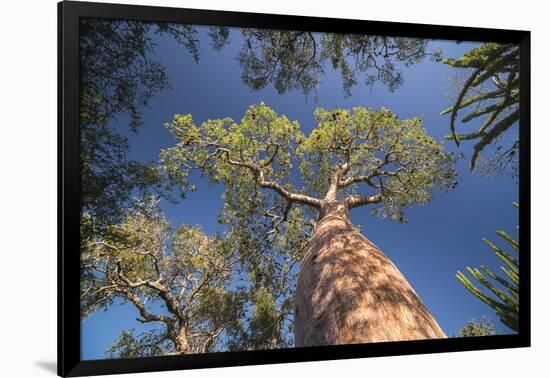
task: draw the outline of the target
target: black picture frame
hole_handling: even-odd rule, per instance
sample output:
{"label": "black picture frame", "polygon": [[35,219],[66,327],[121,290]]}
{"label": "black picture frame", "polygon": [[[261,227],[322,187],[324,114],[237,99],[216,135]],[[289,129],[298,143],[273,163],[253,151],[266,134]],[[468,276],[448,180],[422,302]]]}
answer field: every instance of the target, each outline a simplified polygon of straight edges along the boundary
{"label": "black picture frame", "polygon": [[[205,10],[64,1],[58,4],[58,374],[62,376],[76,376],[189,369],[341,359],[523,347],[530,347],[530,85],[530,32],[509,30],[340,19]],[[88,17],[243,27],[253,27],[347,33],[369,33],[383,35],[490,42],[515,43],[520,45],[520,167],[519,195],[521,204],[519,233],[522,247],[520,285],[520,322],[518,334],[477,337],[346,345],[270,350],[262,350],[128,359],[80,360],[79,264],[80,175],[79,160],[79,23],[80,17]]]}

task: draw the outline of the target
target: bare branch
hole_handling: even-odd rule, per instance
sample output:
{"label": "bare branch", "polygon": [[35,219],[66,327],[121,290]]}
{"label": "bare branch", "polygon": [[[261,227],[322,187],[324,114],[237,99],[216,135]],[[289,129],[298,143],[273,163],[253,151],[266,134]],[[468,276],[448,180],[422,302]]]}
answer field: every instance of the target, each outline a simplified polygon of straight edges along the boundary
{"label": "bare branch", "polygon": [[379,193],[378,194],[367,196],[348,195],[344,200],[347,204],[349,209],[369,204],[378,203],[382,202],[382,195],[383,194]]}
{"label": "bare branch", "polygon": [[259,187],[268,188],[273,190],[288,200],[313,207],[320,208],[322,202],[318,199],[304,194],[297,193],[287,190],[277,183],[272,181],[267,181],[265,180],[263,171],[259,170],[257,178]]}
{"label": "bare branch", "polygon": [[175,300],[170,292],[165,286],[160,283],[160,279],[156,281],[140,280],[136,282],[130,281],[122,272],[120,260],[116,262],[116,272],[119,279],[123,282],[130,288],[136,288],[141,286],[145,286],[154,290],[157,291],[161,299],[165,302],[167,309],[181,321],[185,318],[179,308],[178,302]]}
{"label": "bare branch", "polygon": [[229,164],[249,169],[254,174],[257,179],[257,182],[260,187],[270,189],[276,192],[287,200],[314,207],[319,208],[322,202],[319,199],[306,195],[290,191],[284,188],[279,184],[275,182],[266,180],[262,169],[256,165],[251,163],[235,160],[231,158],[229,149],[219,147],[218,150],[225,153],[227,161]]}
{"label": "bare branch", "polygon": [[141,300],[138,296],[125,289],[119,287],[113,290],[121,294],[133,304],[137,309],[141,317],[137,320],[143,323],[150,322],[162,322],[166,324],[174,325],[175,320],[174,318],[162,315],[150,314]]}

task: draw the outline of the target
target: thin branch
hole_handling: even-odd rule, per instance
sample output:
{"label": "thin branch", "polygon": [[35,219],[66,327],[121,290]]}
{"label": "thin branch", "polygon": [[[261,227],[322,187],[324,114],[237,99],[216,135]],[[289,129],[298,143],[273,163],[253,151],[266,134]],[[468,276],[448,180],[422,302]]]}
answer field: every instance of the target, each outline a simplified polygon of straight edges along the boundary
{"label": "thin branch", "polygon": [[264,171],[254,164],[233,160],[230,156],[230,151],[224,148],[220,148],[221,151],[225,152],[228,163],[233,165],[247,168],[256,176],[258,185],[263,188],[267,188],[276,192],[288,200],[311,206],[316,207],[320,207],[321,201],[315,198],[306,195],[293,192],[286,189],[276,182],[265,180]]}
{"label": "thin branch", "polygon": [[112,290],[121,294],[133,304],[137,309],[141,317],[137,320],[143,323],[150,322],[162,322],[173,326],[175,319],[167,316],[161,315],[152,314],[148,312],[141,300],[138,296],[125,289],[119,287]]}
{"label": "thin branch", "polygon": [[136,288],[142,286],[148,287],[157,291],[161,299],[165,302],[167,309],[181,321],[183,321],[185,318],[179,308],[178,302],[174,298],[166,287],[160,283],[160,279],[157,281],[140,280],[136,282],[133,282],[130,280],[123,274],[120,261],[116,261],[116,271],[118,278],[130,288]]}
{"label": "thin branch", "polygon": [[224,328],[222,326],[215,331],[210,333],[207,339],[204,342],[201,348],[201,353],[206,353],[208,349],[212,344],[216,338],[217,338]]}

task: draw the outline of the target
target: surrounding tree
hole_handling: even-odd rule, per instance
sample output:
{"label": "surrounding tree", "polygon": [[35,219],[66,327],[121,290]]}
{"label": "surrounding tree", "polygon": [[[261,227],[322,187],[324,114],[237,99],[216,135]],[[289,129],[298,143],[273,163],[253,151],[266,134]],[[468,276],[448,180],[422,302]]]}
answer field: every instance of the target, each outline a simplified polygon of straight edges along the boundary
{"label": "surrounding tree", "polygon": [[230,42],[230,28],[223,26],[212,26],[209,28],[208,35],[211,40],[211,45],[214,50],[219,50],[223,47]]}
{"label": "surrounding tree", "polygon": [[[155,57],[155,35],[169,36],[185,48],[195,61],[199,61],[199,42],[196,30],[190,25],[84,18],[80,22],[80,117],[81,197],[82,211],[93,217],[83,227],[93,227],[92,231],[83,228],[83,235],[100,232],[102,225],[118,221],[124,209],[136,191],[144,192],[154,186],[157,192],[161,187],[156,169],[152,162],[141,162],[126,158],[130,145],[128,139],[113,127],[112,123],[117,117],[128,118],[128,128],[135,133],[142,125],[142,109],[148,106],[150,100],[156,93],[170,88],[165,68]],[[224,33],[211,29],[212,35]]]}
{"label": "surrounding tree", "polygon": [[132,330],[125,330],[108,351],[109,357],[137,357],[172,354],[201,353],[218,350],[223,341],[222,335],[237,332],[240,328],[240,320],[244,313],[242,294],[239,289],[230,290],[229,285],[235,273],[235,248],[226,241],[217,237],[209,238],[199,228],[182,225],[172,232],[167,221],[157,205],[158,201],[153,198],[144,202],[140,201],[126,211],[123,223],[112,225],[103,237],[90,240],[82,248],[81,269],[86,272],[81,281],[81,306],[82,318],[102,308],[106,308],[116,300],[131,304],[138,313],[137,320],[142,323],[159,325],[136,336]]}
{"label": "surrounding tree", "polygon": [[[81,235],[82,251],[88,250],[90,243],[110,237],[113,226],[123,221],[133,196],[161,190],[162,183],[154,164],[140,162],[128,159],[129,141],[111,123],[119,117],[128,120],[128,128],[137,133],[142,125],[141,113],[155,94],[170,88],[165,69],[154,56],[155,50],[154,36],[158,34],[170,36],[186,49],[198,63],[199,42],[196,30],[188,25],[182,25],[94,19],[82,19],[80,27],[81,88],[80,109],[82,199]],[[292,268],[296,263],[297,250],[290,250],[291,244],[278,237],[277,244],[281,247],[275,259],[269,260],[250,253],[247,260],[243,258],[241,262],[249,267],[253,291],[248,292],[243,300],[252,312],[248,320],[243,318],[243,326],[225,337],[229,348],[248,349],[258,349],[264,346],[281,347],[292,345],[290,311],[293,286]],[[128,356],[134,353],[160,353],[160,348],[154,347],[145,352],[145,346],[152,344],[157,331],[165,335],[161,330],[134,336],[128,329],[109,353],[113,356]],[[211,27],[208,32],[213,48],[218,49],[229,41],[229,28]],[[259,308],[265,307],[271,297],[276,313],[275,321],[270,321]],[[95,278],[96,272],[83,262],[81,275],[83,283]],[[122,353],[122,346],[133,344],[143,346],[138,350],[130,346]],[[93,309],[89,306],[82,316]],[[272,340],[277,329],[276,343]],[[237,239],[244,243],[244,235]],[[269,239],[273,239],[276,233],[271,233]],[[298,233],[307,228],[300,226]]]}
{"label": "surrounding tree", "polygon": [[491,336],[496,335],[497,333],[494,328],[494,326],[490,320],[486,318],[483,318],[478,321],[474,320],[470,320],[464,327],[462,327],[454,337],[468,337]]}
{"label": "surrounding tree", "polygon": [[[262,103],[250,107],[239,124],[229,118],[209,120],[197,127],[189,115],[176,115],[168,126],[179,143],[161,152],[162,169],[170,178],[180,183],[184,191],[198,189],[190,182],[190,173],[197,170],[209,177],[212,182],[224,184],[224,210],[219,220],[230,224],[232,237],[240,239],[238,253],[249,265],[248,272],[256,282],[265,282],[268,288],[274,288],[273,277],[286,280],[297,270],[294,264],[299,261],[300,267],[292,300],[278,301],[260,290],[261,306],[257,307],[258,318],[279,319],[290,308],[295,308],[294,321],[295,345],[314,345],[446,337],[406,280],[386,256],[373,244],[361,235],[348,219],[348,210],[369,204],[375,214],[404,222],[404,207],[429,202],[435,185],[446,190],[455,184],[454,159],[426,133],[419,118],[400,120],[388,109],[377,111],[363,108],[326,110],[318,108],[315,114],[318,127],[307,136],[302,133],[297,122],[292,122]],[[280,264],[279,254],[287,263],[277,276],[271,266]]]}
{"label": "surrounding tree", "polygon": [[292,90],[300,90],[306,94],[316,91],[325,73],[327,61],[341,73],[344,93],[347,96],[351,95],[351,88],[358,82],[358,76],[363,75],[364,83],[369,86],[379,82],[387,86],[390,91],[397,89],[403,82],[401,68],[420,62],[427,56],[439,59],[441,51],[426,52],[428,41],[424,39],[344,34],[323,33],[321,37],[312,32],[259,29],[242,29],[244,43],[238,57],[242,70],[242,81],[256,91],[272,84],[280,94]]}
{"label": "surrounding tree", "polygon": [[[446,138],[454,140],[458,147],[461,141],[475,141],[469,168],[474,169],[480,157],[481,152],[489,145],[494,142],[498,143],[493,159],[487,159],[486,170],[490,172],[504,172],[509,170],[514,178],[517,179],[518,165],[519,136],[516,132],[507,139],[502,137],[506,132],[516,126],[519,119],[519,45],[488,43],[465,53],[460,59],[446,59],[442,61],[452,67],[468,71],[468,76],[460,89],[454,105],[444,110],[441,114],[450,114],[450,126],[451,134]],[[456,130],[456,120],[460,110],[468,113],[461,118],[463,123],[472,122],[479,119],[483,120],[474,132],[458,134]]]}
{"label": "surrounding tree", "polygon": [[[519,260],[507,252],[490,241],[484,238],[483,241],[490,247],[505,266],[499,267],[505,276],[500,276],[496,274],[491,270],[483,265],[478,268],[467,267],[467,270],[479,284],[489,290],[488,295],[473,284],[465,274],[459,271],[457,273],[457,277],[467,290],[495,310],[501,321],[508,327],[517,332],[519,327]],[[496,232],[516,253],[519,253],[519,243],[506,232],[500,230]],[[519,207],[519,203],[514,203],[515,207]],[[497,285],[493,284],[490,280],[491,278]],[[489,278],[489,279],[483,274],[484,272]]]}

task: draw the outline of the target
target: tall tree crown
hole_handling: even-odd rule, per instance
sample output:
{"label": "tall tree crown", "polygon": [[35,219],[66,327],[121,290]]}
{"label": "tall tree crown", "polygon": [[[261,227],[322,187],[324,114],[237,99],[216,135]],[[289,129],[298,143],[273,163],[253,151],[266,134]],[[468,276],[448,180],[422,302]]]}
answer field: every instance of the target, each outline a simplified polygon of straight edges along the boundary
{"label": "tall tree crown", "polygon": [[213,181],[226,184],[226,191],[249,189],[248,197],[258,191],[271,191],[287,202],[290,208],[293,204],[320,208],[325,201],[342,200],[351,208],[369,204],[379,204],[373,209],[377,214],[403,220],[403,208],[414,203],[420,204],[428,202],[435,184],[445,189],[455,184],[455,173],[452,168],[453,156],[443,153],[443,147],[426,133],[419,118],[401,120],[388,109],[375,110],[358,107],[351,110],[339,109],[328,110],[320,108],[315,111],[317,126],[308,136],[302,133],[298,122],[277,113],[263,103],[249,107],[239,124],[229,118],[209,120],[198,126],[193,122],[191,115],[176,115],[168,126],[178,141],[177,145],[161,152],[163,168],[172,177],[189,189],[194,189],[189,180],[189,174],[194,170],[200,170]]}

